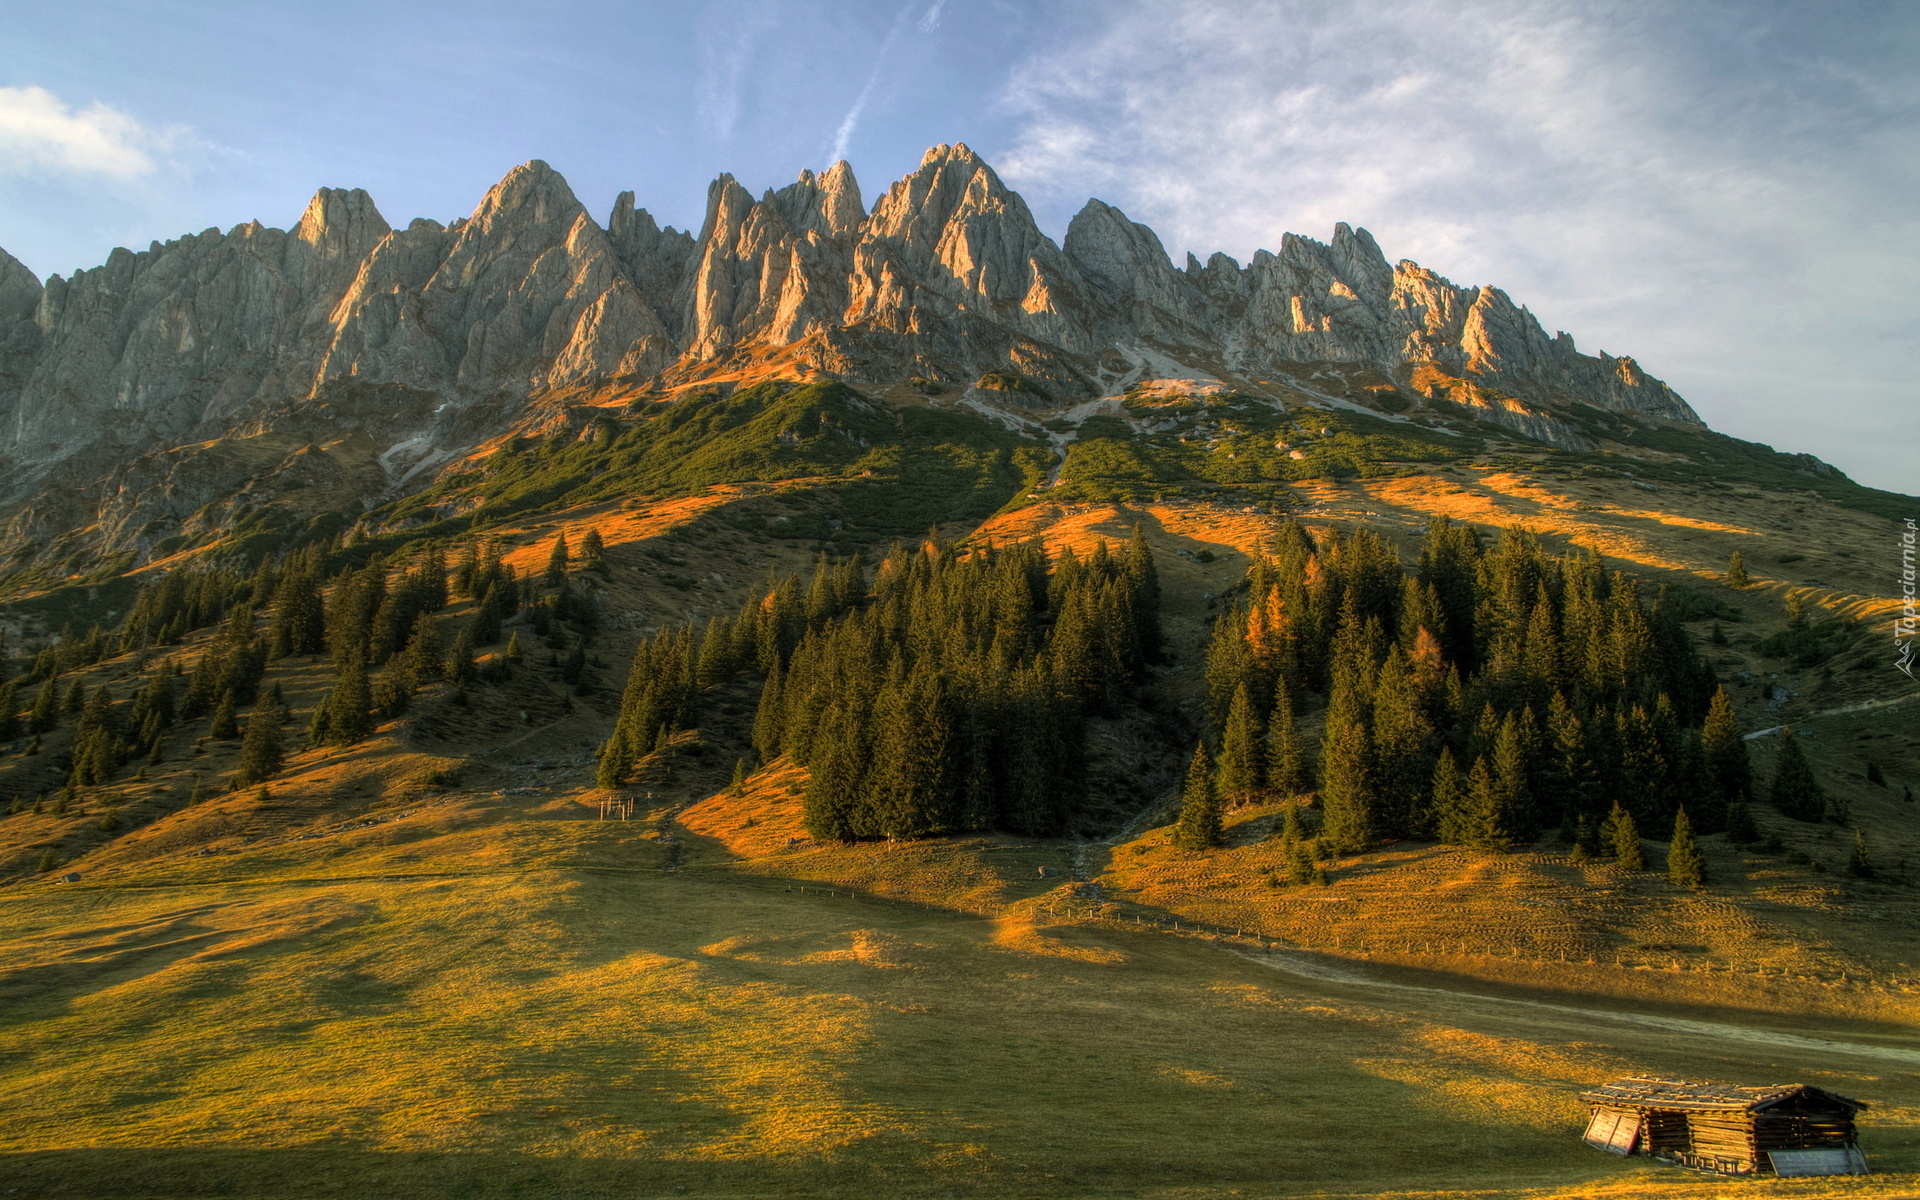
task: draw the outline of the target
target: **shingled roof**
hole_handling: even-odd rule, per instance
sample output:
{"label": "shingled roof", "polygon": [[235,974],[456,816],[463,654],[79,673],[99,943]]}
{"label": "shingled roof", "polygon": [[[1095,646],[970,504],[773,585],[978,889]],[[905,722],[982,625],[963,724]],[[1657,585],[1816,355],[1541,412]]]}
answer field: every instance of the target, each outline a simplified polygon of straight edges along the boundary
{"label": "shingled roof", "polygon": [[1635,1077],[1615,1081],[1581,1095],[1591,1103],[1646,1110],[1754,1112],[1803,1095],[1822,1099],[1857,1111],[1869,1107],[1863,1103],[1810,1085],[1790,1084],[1763,1086],[1739,1086],[1709,1081],[1666,1080],[1647,1077]]}

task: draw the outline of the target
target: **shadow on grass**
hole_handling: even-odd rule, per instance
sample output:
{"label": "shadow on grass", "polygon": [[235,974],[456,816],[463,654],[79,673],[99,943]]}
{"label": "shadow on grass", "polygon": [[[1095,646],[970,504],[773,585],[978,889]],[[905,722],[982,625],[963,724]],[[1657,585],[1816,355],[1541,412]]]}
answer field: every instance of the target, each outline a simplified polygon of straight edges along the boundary
{"label": "shadow on grass", "polygon": [[[405,1197],[409,1200],[515,1200],[702,1195],[858,1193],[908,1195],[920,1190],[908,1173],[845,1167],[712,1164],[619,1158],[539,1157],[509,1153],[384,1152],[345,1147],[304,1149],[80,1148],[0,1155],[0,1193],[57,1200],[169,1200],[205,1197],[299,1200],[310,1197]],[[952,1184],[924,1180],[925,1194],[952,1193]]]}

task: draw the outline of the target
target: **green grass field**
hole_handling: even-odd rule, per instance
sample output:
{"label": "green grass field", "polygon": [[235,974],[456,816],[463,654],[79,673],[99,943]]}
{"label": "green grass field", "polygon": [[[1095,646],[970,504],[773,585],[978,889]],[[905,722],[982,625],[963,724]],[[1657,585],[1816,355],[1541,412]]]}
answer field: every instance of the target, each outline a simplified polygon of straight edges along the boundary
{"label": "green grass field", "polygon": [[[0,901],[1,1193],[53,1197],[1093,1196],[1718,1195],[1749,1185],[1793,1195],[1910,1195],[1920,1189],[1916,1063],[1874,1057],[1873,1047],[1920,1048],[1905,1031],[1834,1019],[1758,1018],[1765,1029],[1855,1043],[1841,1053],[1656,1029],[1536,1007],[1308,978],[1194,938],[1044,926],[933,904],[791,889],[768,854],[741,870],[719,841],[681,830],[685,867],[673,872],[647,824],[601,824],[542,798],[450,796],[387,824],[57,885],[14,887]],[[1580,1145],[1581,1087],[1633,1072],[1816,1082],[1870,1101],[1864,1143],[1881,1175],[1856,1181],[1733,1185],[1607,1157]],[[978,854],[1016,896],[1025,855]]]}

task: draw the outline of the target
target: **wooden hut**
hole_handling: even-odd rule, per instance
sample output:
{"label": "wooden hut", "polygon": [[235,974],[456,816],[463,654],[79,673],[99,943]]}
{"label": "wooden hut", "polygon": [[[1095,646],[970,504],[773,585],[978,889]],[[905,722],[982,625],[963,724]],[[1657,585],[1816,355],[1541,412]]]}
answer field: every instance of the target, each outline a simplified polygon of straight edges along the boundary
{"label": "wooden hut", "polygon": [[1592,1106],[1585,1142],[1619,1155],[1642,1154],[1725,1175],[1819,1175],[1867,1173],[1866,1163],[1857,1144],[1854,1114],[1868,1107],[1861,1102],[1801,1083],[1750,1088],[1721,1083],[1635,1077],[1619,1080],[1581,1095]]}

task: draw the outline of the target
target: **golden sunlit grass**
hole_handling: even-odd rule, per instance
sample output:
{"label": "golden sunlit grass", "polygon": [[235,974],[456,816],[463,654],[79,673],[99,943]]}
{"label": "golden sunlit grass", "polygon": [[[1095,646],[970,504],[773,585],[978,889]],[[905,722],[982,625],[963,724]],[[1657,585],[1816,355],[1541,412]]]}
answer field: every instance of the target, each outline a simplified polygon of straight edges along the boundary
{"label": "golden sunlit grass", "polygon": [[[1768,1049],[1760,1061],[1662,1032],[1582,1029],[1549,1014],[1524,1018],[1301,980],[1184,939],[982,920],[914,904],[888,905],[736,884],[697,861],[681,872],[543,869],[293,884],[251,880],[241,859],[219,883],[42,889],[5,899],[6,1014],[0,1036],[10,1115],[0,1126],[7,1183],[39,1196],[312,1195],[496,1196],[602,1194],[769,1195],[1378,1195],[1713,1195],[1690,1177],[1601,1157],[1578,1143],[1578,1088],[1626,1071],[1801,1073],[1815,1062]],[[615,850],[629,831],[578,821],[540,821],[524,849],[545,859]],[[1869,1148],[1883,1168],[1906,1169],[1913,1123],[1904,1108],[1869,1121]],[[1913,1177],[1794,1189],[1794,1195],[1896,1195]],[[1868,1099],[1912,1103],[1910,1078],[1854,1079]],[[504,811],[481,829],[504,837],[523,823]],[[418,829],[422,851],[454,831]]]}

